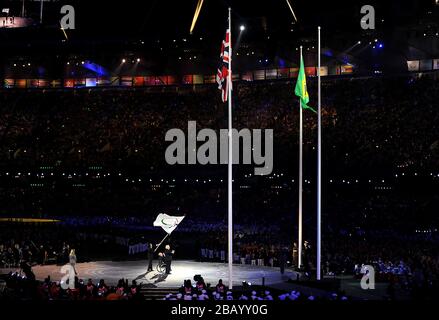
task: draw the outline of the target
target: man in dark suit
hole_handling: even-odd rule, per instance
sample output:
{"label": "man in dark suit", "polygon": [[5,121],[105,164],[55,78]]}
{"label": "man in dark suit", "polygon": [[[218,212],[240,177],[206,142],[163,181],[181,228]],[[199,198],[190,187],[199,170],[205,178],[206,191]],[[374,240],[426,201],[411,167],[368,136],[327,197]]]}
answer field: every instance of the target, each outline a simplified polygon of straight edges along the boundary
{"label": "man in dark suit", "polygon": [[165,246],[164,256],[164,260],[166,265],[166,274],[170,274],[171,268],[172,258],[175,251],[170,249],[172,248],[170,246],[169,244]]}
{"label": "man in dark suit", "polygon": [[147,251],[148,259],[148,270],[146,271],[153,271],[152,262],[153,264],[154,250],[154,245],[152,243],[148,243],[148,253]]}

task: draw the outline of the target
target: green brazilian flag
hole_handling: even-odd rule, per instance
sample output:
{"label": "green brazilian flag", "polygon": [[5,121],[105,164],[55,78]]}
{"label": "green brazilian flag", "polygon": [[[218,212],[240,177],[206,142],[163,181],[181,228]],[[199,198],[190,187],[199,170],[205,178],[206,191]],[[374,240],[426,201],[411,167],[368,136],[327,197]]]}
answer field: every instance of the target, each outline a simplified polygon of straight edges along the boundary
{"label": "green brazilian flag", "polygon": [[301,105],[303,109],[309,109],[314,112],[316,113],[316,112],[312,107],[308,106],[309,100],[309,96],[307,91],[306,78],[303,58],[301,55],[300,60],[300,65],[299,72],[295,88],[295,95],[299,97],[301,102]]}

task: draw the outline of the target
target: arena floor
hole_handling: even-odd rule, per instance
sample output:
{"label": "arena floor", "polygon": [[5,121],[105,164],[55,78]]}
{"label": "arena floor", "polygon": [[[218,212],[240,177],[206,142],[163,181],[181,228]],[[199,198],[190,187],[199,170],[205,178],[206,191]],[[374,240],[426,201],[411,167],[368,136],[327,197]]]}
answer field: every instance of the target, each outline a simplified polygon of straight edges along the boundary
{"label": "arena floor", "polygon": [[[79,278],[87,281],[90,277],[95,282],[105,278],[106,283],[110,285],[115,285],[119,279],[124,278],[130,281],[135,279],[140,283],[153,285],[159,287],[178,287],[182,285],[184,280],[189,278],[192,279],[194,275],[201,274],[205,280],[213,285],[217,283],[218,279],[223,279],[227,284],[228,274],[228,264],[220,263],[199,262],[187,260],[179,260],[173,261],[171,274],[167,276],[154,271],[146,273],[147,267],[147,260],[139,260],[137,261],[123,261],[119,262],[109,261],[102,261],[83,263],[78,263],[76,266]],[[278,268],[246,265],[235,265],[233,270],[234,276],[233,285],[241,285],[245,281],[258,285],[262,284],[262,278],[265,277],[265,285],[271,285],[280,284],[291,278],[295,277],[294,271],[287,269],[282,277]],[[38,280],[44,280],[49,274],[53,281],[59,281],[63,275],[60,271],[61,267],[55,265],[33,266],[33,270]],[[0,269],[0,273],[5,273],[9,270]],[[154,260],[154,268],[157,262]]]}

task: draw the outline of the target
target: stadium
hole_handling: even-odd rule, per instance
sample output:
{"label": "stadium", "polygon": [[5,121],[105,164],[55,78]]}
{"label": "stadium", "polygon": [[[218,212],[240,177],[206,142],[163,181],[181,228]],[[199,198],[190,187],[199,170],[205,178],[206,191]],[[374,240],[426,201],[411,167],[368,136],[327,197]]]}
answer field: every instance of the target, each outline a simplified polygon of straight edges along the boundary
{"label": "stadium", "polygon": [[409,1],[402,7],[398,1],[339,1],[318,5],[290,0],[256,4],[249,1],[150,1],[141,6],[132,1],[104,8],[82,1],[24,1],[0,0],[0,198],[0,301],[94,301],[118,300],[148,303],[174,299],[182,307],[187,300],[210,302],[284,302],[287,309],[300,302],[348,304],[357,301],[436,301],[439,296],[439,168],[439,4],[435,0]]}

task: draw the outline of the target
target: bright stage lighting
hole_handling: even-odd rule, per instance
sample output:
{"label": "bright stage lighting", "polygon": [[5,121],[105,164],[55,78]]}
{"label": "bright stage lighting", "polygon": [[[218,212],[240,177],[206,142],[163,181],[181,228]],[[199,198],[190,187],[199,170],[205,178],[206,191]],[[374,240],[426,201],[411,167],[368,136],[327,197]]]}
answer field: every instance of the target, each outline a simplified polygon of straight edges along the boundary
{"label": "bright stage lighting", "polygon": [[245,26],[244,25],[240,25],[240,27],[239,28],[241,32],[245,30]]}

